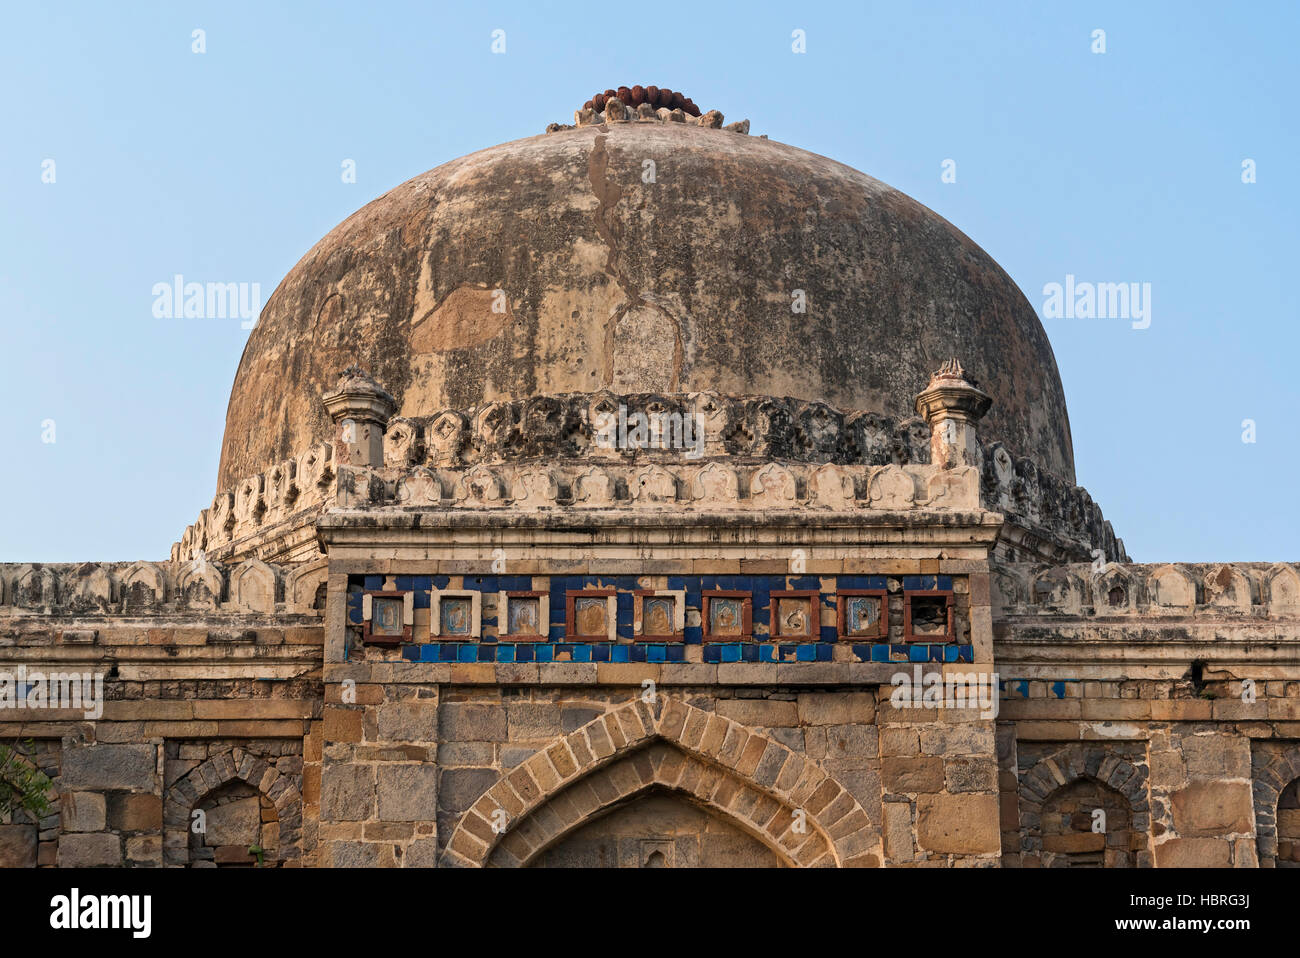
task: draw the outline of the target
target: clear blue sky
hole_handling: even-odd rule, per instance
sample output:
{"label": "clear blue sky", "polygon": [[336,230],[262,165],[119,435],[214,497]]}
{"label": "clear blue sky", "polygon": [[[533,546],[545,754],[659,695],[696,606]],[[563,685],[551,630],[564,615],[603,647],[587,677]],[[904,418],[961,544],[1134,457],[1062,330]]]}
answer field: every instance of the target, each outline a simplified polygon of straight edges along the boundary
{"label": "clear blue sky", "polygon": [[[600,88],[635,82],[672,86],[776,139],[836,158],[899,188],[945,216],[987,250],[1041,310],[1044,284],[1066,279],[1152,284],[1152,325],[1139,331],[1123,320],[1045,319],[1069,401],[1078,475],[1139,561],[1300,560],[1296,265],[1300,196],[1296,101],[1300,6],[1292,3],[804,3],[686,4],[661,1],[651,5],[508,3],[35,3],[7,5],[0,34],[0,312],[4,339],[0,561],[159,559],[212,498],[227,397],[247,332],[237,319],[155,319],[152,287],[178,273],[199,281],[260,282],[264,298],[320,236],[370,199],[426,169],[492,144],[540,133]],[[506,30],[506,55],[490,53],[492,30]],[[1256,160],[1258,183],[1241,183],[1243,159]],[[342,160],[356,160],[357,183],[341,183]],[[807,53],[791,53],[792,30],[806,31]],[[206,54],[191,53],[193,29],[206,30]],[[941,183],[942,162],[957,161],[957,183]],[[1106,53],[1091,53],[1093,30],[1106,30]],[[1256,421],[1257,442],[1242,443],[1242,420]],[[43,160],[54,159],[56,183],[41,183]],[[43,443],[43,420],[55,420],[55,443]]]}

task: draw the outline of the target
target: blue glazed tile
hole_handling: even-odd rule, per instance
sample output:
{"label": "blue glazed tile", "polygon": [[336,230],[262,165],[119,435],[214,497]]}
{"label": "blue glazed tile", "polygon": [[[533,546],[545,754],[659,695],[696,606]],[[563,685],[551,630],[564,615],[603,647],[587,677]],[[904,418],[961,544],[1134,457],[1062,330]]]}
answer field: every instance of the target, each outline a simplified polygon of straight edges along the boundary
{"label": "blue glazed tile", "polygon": [[400,591],[413,591],[414,587],[414,577],[410,575],[399,575],[395,577],[396,589]]}
{"label": "blue glazed tile", "polygon": [[615,662],[624,663],[630,661],[630,646],[626,645],[613,645],[610,650],[610,662]]}
{"label": "blue glazed tile", "polygon": [[959,649],[959,661],[969,663],[973,662],[973,646],[961,646]]}
{"label": "blue glazed tile", "polygon": [[943,662],[944,648],[942,645],[933,644],[928,647],[929,653],[929,661],[934,662]]}
{"label": "blue glazed tile", "polygon": [[429,575],[412,576],[412,588],[416,591],[429,591],[432,586],[432,581],[433,577]]}
{"label": "blue glazed tile", "polygon": [[936,577],[936,587],[941,590],[952,590],[952,577],[941,575]]}
{"label": "blue glazed tile", "polygon": [[749,662],[757,662],[759,659],[759,645],[752,643],[745,643],[741,645],[741,651],[742,661]]}
{"label": "blue glazed tile", "polygon": [[404,660],[415,662],[420,661],[421,652],[423,647],[414,645],[406,645],[402,647],[402,656]]}
{"label": "blue glazed tile", "polygon": [[907,590],[917,590],[922,588],[921,583],[921,577],[916,575],[903,576],[903,587]]}
{"label": "blue glazed tile", "polygon": [[521,644],[516,647],[516,661],[522,663],[532,663],[535,659],[535,650],[531,645]]}
{"label": "blue glazed tile", "polygon": [[349,608],[348,613],[348,617],[349,623],[358,626],[363,624],[362,609],[359,605],[354,608]]}
{"label": "blue glazed tile", "polygon": [[647,648],[647,661],[651,663],[662,663],[667,661],[667,656],[666,647],[662,644],[650,644]]}
{"label": "blue glazed tile", "polygon": [[700,591],[712,590],[720,588],[717,584],[718,577],[714,576],[702,576],[698,579]]}
{"label": "blue glazed tile", "polygon": [[928,646],[922,645],[913,645],[909,649],[908,661],[915,662],[924,662],[928,661]]}
{"label": "blue glazed tile", "polygon": [[616,625],[616,638],[628,641],[634,640],[633,627],[630,622],[625,625],[621,624]]}
{"label": "blue glazed tile", "polygon": [[617,612],[621,615],[625,613],[630,616],[632,614],[634,605],[633,596],[629,590],[616,594],[616,604]]}
{"label": "blue glazed tile", "polygon": [[[667,589],[675,591],[680,591],[684,590],[688,591],[688,577],[680,576],[669,576],[667,580],[668,584]],[[695,580],[691,580],[693,584]]]}
{"label": "blue glazed tile", "polygon": [[[807,590],[819,590],[821,583],[819,576],[811,575],[803,575],[805,576],[791,577],[787,580],[777,579],[769,586],[774,589]],[[790,585],[779,584],[788,581]]]}
{"label": "blue glazed tile", "polygon": [[721,657],[720,661],[724,663],[732,663],[739,662],[741,658],[741,653],[739,644],[729,643],[721,646]]}
{"label": "blue glazed tile", "polygon": [[573,645],[572,661],[577,662],[592,662],[592,645],[585,643]]}
{"label": "blue glazed tile", "polygon": [[837,641],[838,637],[838,629],[834,626],[823,626],[820,627],[820,639],[823,643],[828,642],[833,643]]}
{"label": "blue glazed tile", "polygon": [[565,637],[565,627],[563,623],[559,625],[551,625],[548,631],[548,639],[553,643],[562,642]]}
{"label": "blue glazed tile", "polygon": [[610,662],[610,644],[601,643],[599,644],[594,644],[590,647],[591,651],[591,661],[596,662]]}
{"label": "blue glazed tile", "polygon": [[828,662],[833,660],[833,645],[822,643],[815,646],[817,661]]}
{"label": "blue glazed tile", "polygon": [[809,662],[816,661],[817,651],[816,646],[811,644],[802,644],[796,647],[796,661],[803,662]]}
{"label": "blue glazed tile", "polygon": [[798,646],[791,644],[783,644],[779,646],[779,656],[778,661],[782,661],[786,662],[795,661],[798,649]]}
{"label": "blue glazed tile", "polygon": [[498,640],[498,636],[494,635],[483,635],[479,640],[480,642],[485,643],[495,644]]}
{"label": "blue glazed tile", "polygon": [[645,644],[636,644],[627,647],[630,649],[630,661],[643,663],[647,661],[647,650]]}
{"label": "blue glazed tile", "polygon": [[688,626],[684,629],[683,636],[683,640],[685,644],[690,644],[695,645],[702,644],[702,627],[696,626]]}
{"label": "blue glazed tile", "polygon": [[757,646],[758,650],[758,662],[775,662],[776,647],[768,643],[764,643]]}
{"label": "blue glazed tile", "polygon": [[539,644],[534,647],[535,657],[535,661],[540,662],[553,662],[555,647],[550,644]]}
{"label": "blue glazed tile", "polygon": [[481,645],[477,647],[477,661],[482,662],[491,662],[495,661],[496,653],[496,645]]}
{"label": "blue glazed tile", "polygon": [[464,589],[476,590],[487,593],[499,591],[498,581],[499,577],[493,575],[471,576],[463,576]]}
{"label": "blue glazed tile", "polygon": [[445,589],[450,585],[450,576],[442,575],[432,576],[432,588]]}
{"label": "blue glazed tile", "polygon": [[671,663],[680,663],[685,661],[685,646],[678,644],[666,645],[667,661]]}
{"label": "blue glazed tile", "polygon": [[383,579],[383,575],[368,575],[364,577],[364,587],[366,591],[378,591],[382,589]]}
{"label": "blue glazed tile", "polygon": [[1051,687],[1054,696],[1059,699],[1063,699],[1065,696],[1065,682],[1053,682]]}
{"label": "blue glazed tile", "polygon": [[463,644],[458,649],[458,661],[464,663],[471,663],[477,661],[478,646],[468,644]]}
{"label": "blue glazed tile", "polygon": [[959,647],[950,645],[944,647],[944,661],[950,663],[956,663],[959,659]]}
{"label": "blue glazed tile", "polygon": [[713,644],[709,644],[704,646],[702,650],[703,657],[703,661],[708,664],[715,664],[721,662],[721,646]]}
{"label": "blue glazed tile", "polygon": [[888,645],[881,644],[871,645],[871,661],[876,662],[886,662],[890,661],[890,649]]}
{"label": "blue glazed tile", "polygon": [[415,590],[414,597],[413,607],[417,609],[426,609],[431,607],[431,597],[429,591],[425,590]]}
{"label": "blue glazed tile", "polygon": [[890,661],[908,661],[909,657],[909,650],[907,646],[901,645],[890,645]]}
{"label": "blue glazed tile", "polygon": [[497,646],[497,662],[511,663],[515,661],[516,646],[511,644]]}
{"label": "blue glazed tile", "polygon": [[567,609],[566,604],[567,601],[565,596],[562,595],[558,597],[552,597],[549,612],[549,625],[553,627],[559,625],[562,629],[566,624]]}
{"label": "blue glazed tile", "polygon": [[685,597],[685,603],[687,608],[692,608],[702,613],[702,592],[698,590],[693,592],[688,590]]}

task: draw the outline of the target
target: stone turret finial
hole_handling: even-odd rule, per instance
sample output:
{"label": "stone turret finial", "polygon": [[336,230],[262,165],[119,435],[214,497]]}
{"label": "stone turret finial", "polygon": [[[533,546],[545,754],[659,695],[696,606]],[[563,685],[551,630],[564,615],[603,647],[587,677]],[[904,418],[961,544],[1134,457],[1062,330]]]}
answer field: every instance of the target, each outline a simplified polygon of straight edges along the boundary
{"label": "stone turret finial", "polygon": [[388,392],[358,366],[354,365],[344,370],[334,390],[323,394],[322,401],[337,426],[336,439],[339,446],[336,460],[341,464],[363,466],[378,466],[383,464],[383,436],[388,422],[397,408],[396,401]]}
{"label": "stone turret finial", "polygon": [[989,396],[977,388],[976,383],[967,377],[959,361],[952,357],[935,372],[926,388],[916,397],[915,409],[931,426],[931,463],[946,468],[954,468],[958,466],[980,466],[981,454],[977,436],[976,424],[987,412],[992,402]]}

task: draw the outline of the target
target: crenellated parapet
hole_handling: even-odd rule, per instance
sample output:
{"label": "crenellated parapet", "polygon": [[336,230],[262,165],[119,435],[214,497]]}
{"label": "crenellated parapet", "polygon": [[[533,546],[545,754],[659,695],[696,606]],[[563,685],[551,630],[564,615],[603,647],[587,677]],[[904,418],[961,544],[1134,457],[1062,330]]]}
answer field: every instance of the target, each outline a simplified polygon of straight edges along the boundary
{"label": "crenellated parapet", "polygon": [[336,437],[220,493],[172,549],[173,559],[309,561],[319,556],[313,525],[330,508],[514,509],[532,513],[598,509],[629,510],[952,510],[1001,512],[1011,519],[1004,542],[1006,557],[1073,561],[1098,555],[1107,560],[1127,560],[1122,544],[1087,493],[996,444],[981,444],[976,427],[990,402],[953,359],[937,372],[917,400],[918,417],[904,419],[787,397],[727,396],[716,393],[567,393],[491,402],[421,417],[392,417],[393,397],[360,369],[350,368],[324,400],[337,423]]}
{"label": "crenellated parapet", "polygon": [[1214,619],[1294,620],[1300,617],[1300,567],[1294,564],[1240,563],[1089,564],[1080,563],[1063,565],[1027,564],[998,565],[992,575],[994,614],[1009,620],[1062,618],[1129,621],[1135,619],[1167,620]]}
{"label": "crenellated parapet", "polygon": [[88,617],[152,616],[182,614],[321,614],[326,573],[325,561],[276,566],[253,558],[227,564],[198,558],[185,561],[114,563],[0,563],[0,618],[41,616]]}

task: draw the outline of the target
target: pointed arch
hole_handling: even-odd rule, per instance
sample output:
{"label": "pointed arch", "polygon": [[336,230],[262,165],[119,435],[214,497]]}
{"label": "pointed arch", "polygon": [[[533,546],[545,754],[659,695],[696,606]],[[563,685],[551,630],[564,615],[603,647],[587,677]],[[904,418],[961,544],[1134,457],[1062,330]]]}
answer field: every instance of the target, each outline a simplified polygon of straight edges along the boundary
{"label": "pointed arch", "polygon": [[[490,864],[524,864],[582,824],[654,786],[675,790],[728,818],[793,865],[876,866],[882,861],[879,834],[856,799],[820,766],[761,733],[680,700],[658,695],[652,705],[637,698],[599,717],[536,754],[495,783],[461,817],[442,856],[443,864],[480,867]],[[791,829],[797,820],[807,831]]]}

